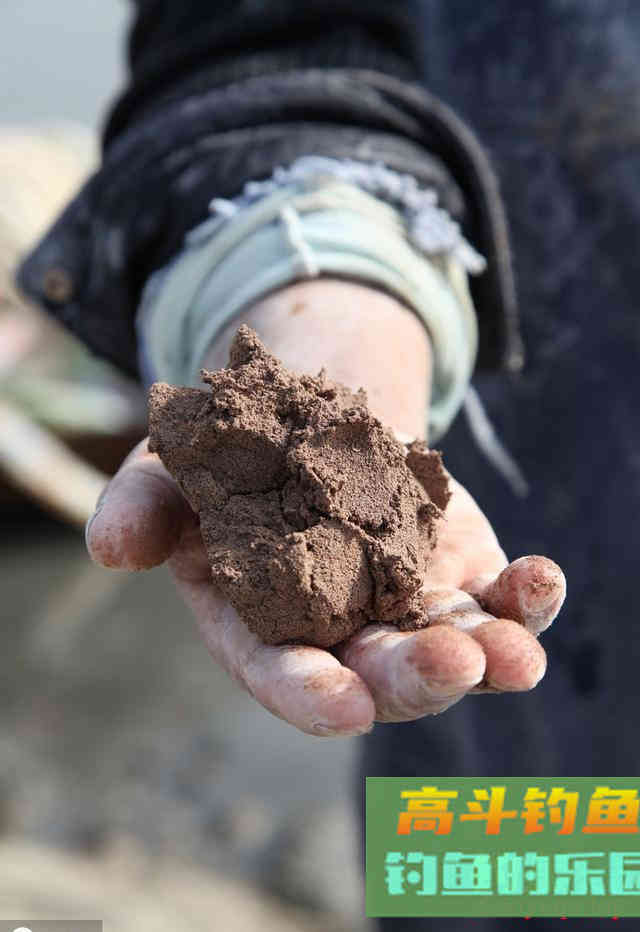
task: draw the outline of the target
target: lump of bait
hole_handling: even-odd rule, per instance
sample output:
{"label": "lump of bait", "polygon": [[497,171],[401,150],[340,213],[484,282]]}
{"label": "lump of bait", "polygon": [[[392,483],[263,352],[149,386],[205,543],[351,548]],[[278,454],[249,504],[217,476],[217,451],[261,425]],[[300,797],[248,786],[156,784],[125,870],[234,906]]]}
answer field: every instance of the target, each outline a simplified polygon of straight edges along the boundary
{"label": "lump of bait", "polygon": [[241,326],[234,337],[227,369],[201,372],[208,389],[181,388],[155,382],[149,394],[150,450],[156,452],[180,485],[192,508],[197,512],[214,584],[235,607],[243,621],[267,644],[293,642],[330,647],[372,621],[392,623],[403,629],[421,628],[427,621],[418,596],[429,555],[436,541],[437,525],[451,494],[439,453],[415,441],[407,451],[367,409],[365,392],[354,393],[320,373],[317,377],[295,375],[269,354],[250,327]]}

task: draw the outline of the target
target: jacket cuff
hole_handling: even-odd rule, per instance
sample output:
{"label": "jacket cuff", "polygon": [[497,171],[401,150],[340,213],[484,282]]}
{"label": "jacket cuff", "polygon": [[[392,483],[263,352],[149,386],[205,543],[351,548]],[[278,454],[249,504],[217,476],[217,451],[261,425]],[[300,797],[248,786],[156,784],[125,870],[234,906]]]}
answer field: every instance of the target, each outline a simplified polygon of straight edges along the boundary
{"label": "jacket cuff", "polygon": [[[248,178],[267,178],[277,165],[289,164],[304,153],[382,163],[436,189],[439,202],[461,226],[465,235],[487,260],[487,271],[472,281],[471,290],[480,328],[478,367],[519,367],[523,359],[506,218],[495,175],[485,152],[468,126],[446,105],[419,86],[372,70],[310,69],[251,78],[184,97],[137,121],[108,147],[101,168],[19,269],[18,280],[25,293],[49,310],[98,353],[133,375],[138,375],[134,319],[142,288],[151,273],[180,251],[185,233],[205,218],[212,193],[223,198],[236,196]],[[52,292],[47,283],[63,279],[66,287]]]}

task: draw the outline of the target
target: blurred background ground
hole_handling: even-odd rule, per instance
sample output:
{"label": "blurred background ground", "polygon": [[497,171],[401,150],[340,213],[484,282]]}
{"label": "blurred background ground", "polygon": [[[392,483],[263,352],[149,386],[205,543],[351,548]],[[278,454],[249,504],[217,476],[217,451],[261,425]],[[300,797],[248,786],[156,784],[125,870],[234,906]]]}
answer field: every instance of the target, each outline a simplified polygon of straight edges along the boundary
{"label": "blurred background ground", "polygon": [[[6,270],[68,196],[95,159],[95,132],[124,71],[121,63],[128,10],[124,0],[23,0],[0,8],[0,566],[3,650],[0,673],[0,917],[105,918],[107,929],[195,930],[217,927],[233,930],[363,930],[365,926],[354,815],[349,798],[355,743],[307,738],[263,711],[213,666],[164,569],[133,576],[99,570],[88,562],[79,526],[85,504],[143,429],[144,401],[135,387],[92,359],[12,291]],[[76,494],[76,510],[64,511],[67,493]],[[29,501],[30,491],[48,507]]]}

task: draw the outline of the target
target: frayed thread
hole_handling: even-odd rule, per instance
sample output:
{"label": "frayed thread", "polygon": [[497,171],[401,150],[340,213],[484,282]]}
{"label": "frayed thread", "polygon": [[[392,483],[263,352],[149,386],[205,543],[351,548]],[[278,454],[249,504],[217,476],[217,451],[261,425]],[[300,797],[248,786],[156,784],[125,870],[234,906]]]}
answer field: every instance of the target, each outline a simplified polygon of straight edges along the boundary
{"label": "frayed thread", "polygon": [[397,173],[382,163],[369,163],[348,159],[337,159],[321,156],[300,156],[288,167],[278,166],[269,178],[259,181],[251,180],[244,185],[242,194],[232,200],[213,198],[208,209],[218,217],[231,217],[236,210],[291,184],[305,184],[323,178],[333,178],[352,184],[372,195],[393,205],[402,212],[408,238],[414,247],[427,255],[453,254],[469,274],[478,274],[486,270],[487,260],[463,237],[459,223],[453,220],[447,211],[437,206],[437,192],[432,188],[421,188],[413,175]]}
{"label": "frayed thread", "polygon": [[490,420],[479,395],[473,386],[469,384],[463,403],[463,408],[473,437],[481,451],[503,477],[515,495],[520,498],[528,497],[530,490],[530,486],[519,465],[500,440]]}

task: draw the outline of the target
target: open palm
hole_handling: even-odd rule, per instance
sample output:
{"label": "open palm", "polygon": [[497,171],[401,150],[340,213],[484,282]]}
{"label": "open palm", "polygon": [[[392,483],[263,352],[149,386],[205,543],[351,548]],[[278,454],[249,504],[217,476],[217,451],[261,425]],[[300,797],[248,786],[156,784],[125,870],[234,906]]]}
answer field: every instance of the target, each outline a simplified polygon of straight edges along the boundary
{"label": "open palm", "polygon": [[133,450],[103,493],[86,535],[91,559],[105,567],[132,570],[148,569],[167,561],[177,585],[193,613],[211,656],[265,708],[304,732],[320,736],[355,735],[369,731],[375,721],[405,721],[440,712],[461,699],[468,692],[529,690],[545,673],[546,656],[536,637],[557,615],[565,596],[565,579],[558,566],[543,556],[525,556],[509,564],[487,519],[467,491],[451,478],[453,494],[440,528],[438,546],[431,554],[423,599],[430,626],[415,632],[401,632],[391,625],[370,624],[331,651],[299,645],[268,646],[251,633],[230,604],[214,590],[197,518],[157,455],[148,452],[146,439]]}

